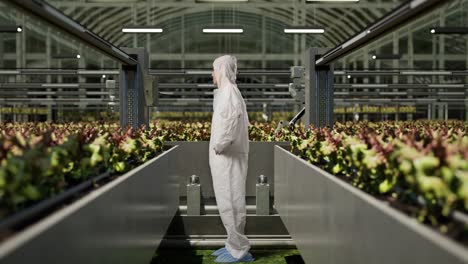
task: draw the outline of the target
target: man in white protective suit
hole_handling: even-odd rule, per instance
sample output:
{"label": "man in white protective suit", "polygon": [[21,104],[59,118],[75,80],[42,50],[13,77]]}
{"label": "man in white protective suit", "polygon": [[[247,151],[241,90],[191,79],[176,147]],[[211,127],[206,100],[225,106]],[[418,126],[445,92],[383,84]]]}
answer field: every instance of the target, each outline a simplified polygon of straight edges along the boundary
{"label": "man in white protective suit", "polygon": [[250,262],[254,260],[249,252],[250,246],[249,240],[244,233],[244,229],[246,222],[246,204],[245,197],[246,189],[245,185],[247,173],[249,148],[248,129],[249,122],[245,103],[236,83],[237,61],[235,57],[226,54],[216,59],[213,64],[213,82],[219,88],[214,91],[213,113],[209,151],[209,160],[216,200],[220,215],[228,236],[224,247],[214,252],[212,256],[217,256],[215,262]]}

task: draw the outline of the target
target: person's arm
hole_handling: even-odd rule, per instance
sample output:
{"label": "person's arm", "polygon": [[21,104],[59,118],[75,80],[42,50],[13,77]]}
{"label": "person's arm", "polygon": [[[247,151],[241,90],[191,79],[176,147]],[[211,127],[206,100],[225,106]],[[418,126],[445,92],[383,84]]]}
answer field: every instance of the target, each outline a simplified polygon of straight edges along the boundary
{"label": "person's arm", "polygon": [[216,154],[220,154],[224,152],[228,146],[232,144],[238,132],[239,123],[241,115],[241,109],[239,104],[235,105],[230,102],[220,102],[219,109],[214,113],[218,115],[216,120],[219,122],[217,126],[220,131],[218,131],[219,135],[214,143],[214,149]]}

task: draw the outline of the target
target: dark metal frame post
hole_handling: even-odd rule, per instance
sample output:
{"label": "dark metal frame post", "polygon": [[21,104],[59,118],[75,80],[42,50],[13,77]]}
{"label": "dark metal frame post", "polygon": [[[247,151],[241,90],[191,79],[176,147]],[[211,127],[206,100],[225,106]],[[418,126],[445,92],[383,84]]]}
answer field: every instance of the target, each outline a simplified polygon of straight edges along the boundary
{"label": "dark metal frame post", "polygon": [[121,127],[131,126],[136,129],[142,126],[149,127],[149,118],[150,112],[145,100],[144,85],[144,76],[148,74],[148,58],[149,60],[148,52],[143,48],[121,48],[134,59],[138,61],[137,65],[122,65],[120,76],[120,84],[119,88],[120,92],[120,123]]}
{"label": "dark metal frame post", "polygon": [[306,67],[305,80],[305,97],[306,109],[304,122],[306,127],[312,125],[316,127],[323,127],[327,126],[331,128],[333,127],[333,96],[334,91],[333,86],[334,82],[333,73],[333,66],[332,64],[316,66],[316,60],[320,58],[319,49],[315,48],[309,48],[306,52],[306,56],[305,63]]}

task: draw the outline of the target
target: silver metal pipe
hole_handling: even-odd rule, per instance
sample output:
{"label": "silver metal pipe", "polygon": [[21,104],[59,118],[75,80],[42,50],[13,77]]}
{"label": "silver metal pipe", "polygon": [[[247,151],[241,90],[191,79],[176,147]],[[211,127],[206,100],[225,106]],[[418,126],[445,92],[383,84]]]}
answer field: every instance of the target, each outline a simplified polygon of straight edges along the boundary
{"label": "silver metal pipe", "polygon": [[448,1],[438,0],[412,0],[398,7],[369,27],[357,34],[323,55],[314,63],[318,66],[327,65],[334,61],[347,55],[353,51],[390,32],[406,24],[416,18],[426,13],[442,3],[446,3]]}
{"label": "silver metal pipe", "polygon": [[137,65],[137,61],[130,57],[129,55],[91,31],[87,29],[48,3],[42,0],[9,0],[7,2],[32,14],[77,38],[81,41],[93,47],[107,55],[119,61],[123,64],[132,66]]}
{"label": "silver metal pipe", "polygon": [[[205,205],[204,208],[205,213],[208,214],[212,215],[215,214],[219,214],[218,207],[215,205]],[[248,205],[246,206],[247,214],[255,214],[256,210],[256,205]],[[186,214],[187,212],[187,205],[179,205],[179,212],[182,214]]]}

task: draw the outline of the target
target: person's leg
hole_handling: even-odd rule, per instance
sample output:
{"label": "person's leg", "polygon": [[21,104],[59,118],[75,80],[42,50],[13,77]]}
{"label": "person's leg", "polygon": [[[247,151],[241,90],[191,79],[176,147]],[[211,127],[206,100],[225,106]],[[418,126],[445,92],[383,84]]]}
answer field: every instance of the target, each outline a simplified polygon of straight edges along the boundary
{"label": "person's leg", "polygon": [[[223,223],[226,229],[227,235],[226,248],[233,257],[239,259],[245,256],[249,249],[248,239],[243,233],[239,232],[241,227],[245,226],[245,221],[238,221],[238,219],[245,219],[245,212],[239,217],[236,213],[243,210],[238,205],[242,203],[238,198],[234,204],[234,196],[238,197],[240,194],[233,195],[238,187],[238,182],[231,179],[238,177],[241,171],[239,165],[239,159],[235,157],[223,155],[217,155],[216,157],[212,157],[211,168],[213,183],[218,209]],[[245,190],[243,191],[244,199],[244,211],[245,209]],[[237,184],[235,189],[233,184]]]}
{"label": "person's leg", "polygon": [[244,154],[240,154],[235,158],[233,178],[231,177],[232,194],[233,200],[233,205],[235,220],[236,228],[239,233],[243,235],[244,238],[241,247],[244,248],[248,247],[250,250],[250,245],[247,238],[244,234],[246,222],[246,183],[248,160],[248,155]]}
{"label": "person's leg", "polygon": [[[222,193],[226,193],[226,190],[222,191],[220,189],[224,187],[220,185],[220,182],[223,182],[222,176],[219,168],[220,168],[219,164],[220,160],[217,156],[212,149],[210,144],[210,161],[209,163],[212,176],[212,180],[214,188],[216,202],[218,205],[223,203],[223,200],[226,200],[226,197],[222,197]],[[225,246],[222,247],[212,253],[211,255],[217,257],[227,252],[227,250]]]}
{"label": "person's leg", "polygon": [[233,257],[240,259],[244,257],[248,253],[250,246],[248,239],[245,235],[244,231],[246,220],[245,190],[246,166],[244,155],[235,154],[231,158],[232,162],[230,168],[229,178],[231,190],[230,194],[234,220],[234,230],[228,238],[226,245],[226,247]]}

